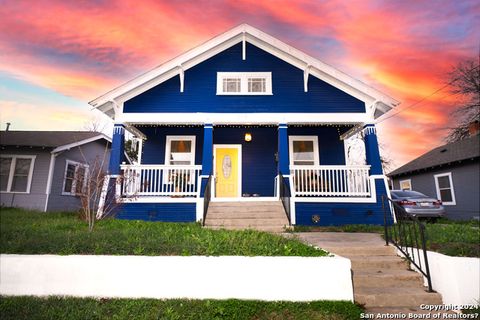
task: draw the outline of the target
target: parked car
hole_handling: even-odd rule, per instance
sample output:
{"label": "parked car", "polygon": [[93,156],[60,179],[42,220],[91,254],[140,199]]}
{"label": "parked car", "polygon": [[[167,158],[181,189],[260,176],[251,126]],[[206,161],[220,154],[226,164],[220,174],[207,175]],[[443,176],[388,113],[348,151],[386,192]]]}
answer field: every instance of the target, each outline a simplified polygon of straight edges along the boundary
{"label": "parked car", "polygon": [[[404,190],[392,190],[391,193],[392,200],[397,204],[402,207],[409,216],[421,218],[437,218],[444,217],[445,211],[441,201],[435,198],[430,197],[426,195],[416,191]],[[399,214],[398,210],[395,211]]]}

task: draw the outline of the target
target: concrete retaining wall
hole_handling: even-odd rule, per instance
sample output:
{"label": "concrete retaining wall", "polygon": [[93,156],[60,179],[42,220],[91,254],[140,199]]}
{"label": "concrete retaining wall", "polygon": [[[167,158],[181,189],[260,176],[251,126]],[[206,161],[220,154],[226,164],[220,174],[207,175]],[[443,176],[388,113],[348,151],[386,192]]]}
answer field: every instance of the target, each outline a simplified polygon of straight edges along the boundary
{"label": "concrete retaining wall", "polygon": [[46,255],[0,255],[0,295],[34,295],[38,296],[61,295],[82,297],[157,298],[225,299],[229,298],[246,299],[303,301],[320,300],[346,300],[353,301],[353,292],[350,260],[340,257],[247,257],[233,256],[211,257],[198,256],[186,257],[172,256],[168,257],[126,256],[86,256],[76,255],[68,256]]}
{"label": "concrete retaining wall", "polygon": [[[434,252],[427,251],[428,260],[429,264],[433,289],[442,295],[443,304],[461,305],[468,304],[480,305],[480,258],[460,257],[454,257]],[[424,264],[423,251],[419,249],[422,266]],[[403,254],[397,251],[400,256]],[[412,269],[416,269],[412,264]],[[425,277],[425,285],[427,284]]]}

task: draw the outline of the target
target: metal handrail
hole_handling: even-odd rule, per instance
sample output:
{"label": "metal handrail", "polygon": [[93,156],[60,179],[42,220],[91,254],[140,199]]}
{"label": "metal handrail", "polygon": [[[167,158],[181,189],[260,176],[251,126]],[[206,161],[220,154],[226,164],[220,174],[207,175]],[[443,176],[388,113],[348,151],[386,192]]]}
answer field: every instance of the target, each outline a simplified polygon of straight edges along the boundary
{"label": "metal handrail", "polygon": [[279,175],[279,188],[280,198],[282,202],[288,221],[290,226],[291,226],[291,222],[290,203],[290,189],[286,182],[286,180],[280,172]]}
{"label": "metal handrail", "polygon": [[[433,292],[426,245],[426,237],[425,226],[417,217],[409,215],[404,208],[385,196],[382,196],[382,205],[384,213],[384,227],[386,245],[393,244],[399,250],[400,250],[407,260],[415,266],[423,275],[427,279],[428,291]],[[393,217],[390,213],[392,209],[397,221],[393,221]],[[423,264],[421,258],[423,256]]]}
{"label": "metal handrail", "polygon": [[211,198],[211,187],[212,175],[209,175],[205,189],[204,196],[204,201],[203,216],[202,225],[205,226],[205,222],[208,209]]}

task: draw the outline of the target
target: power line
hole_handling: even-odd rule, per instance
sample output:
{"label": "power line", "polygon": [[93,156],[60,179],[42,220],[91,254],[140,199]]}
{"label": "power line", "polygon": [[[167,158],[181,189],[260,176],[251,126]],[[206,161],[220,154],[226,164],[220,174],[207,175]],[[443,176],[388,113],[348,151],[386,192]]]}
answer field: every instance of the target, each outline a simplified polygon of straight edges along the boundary
{"label": "power line", "polygon": [[[441,91],[448,87],[458,80],[460,78],[455,78],[443,86],[426,96],[406,107],[393,114],[386,117],[375,123],[378,124],[391,118],[396,116],[404,111],[408,109],[410,109],[418,105],[436,94]],[[476,66],[468,71],[469,72],[479,68],[480,66]],[[454,95],[459,93],[453,93],[449,95],[448,96]]]}

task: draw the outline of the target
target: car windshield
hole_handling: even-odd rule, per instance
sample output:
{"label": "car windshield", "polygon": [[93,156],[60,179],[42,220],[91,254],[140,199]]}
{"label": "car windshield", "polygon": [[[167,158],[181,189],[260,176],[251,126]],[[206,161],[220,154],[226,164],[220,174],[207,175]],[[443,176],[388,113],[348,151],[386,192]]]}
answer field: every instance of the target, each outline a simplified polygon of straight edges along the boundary
{"label": "car windshield", "polygon": [[405,190],[403,191],[393,191],[391,192],[394,197],[397,198],[422,198],[427,196],[423,194],[415,191],[411,191]]}

